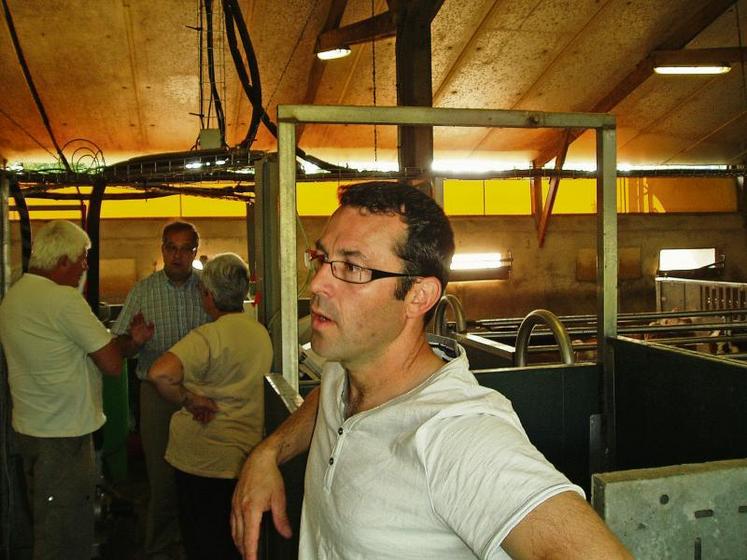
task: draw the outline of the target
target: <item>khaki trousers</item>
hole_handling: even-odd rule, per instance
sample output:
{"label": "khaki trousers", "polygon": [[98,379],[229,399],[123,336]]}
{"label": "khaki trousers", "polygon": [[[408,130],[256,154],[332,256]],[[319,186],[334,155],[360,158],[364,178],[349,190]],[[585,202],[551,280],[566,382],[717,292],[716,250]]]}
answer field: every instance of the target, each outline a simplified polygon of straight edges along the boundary
{"label": "khaki trousers", "polygon": [[140,429],[150,491],[145,530],[145,550],[146,558],[163,557],[180,541],[178,514],[178,503],[173,468],[165,461],[164,457],[168,441],[171,415],[181,407],[165,400],[159,395],[154,385],[147,381],[140,381]]}

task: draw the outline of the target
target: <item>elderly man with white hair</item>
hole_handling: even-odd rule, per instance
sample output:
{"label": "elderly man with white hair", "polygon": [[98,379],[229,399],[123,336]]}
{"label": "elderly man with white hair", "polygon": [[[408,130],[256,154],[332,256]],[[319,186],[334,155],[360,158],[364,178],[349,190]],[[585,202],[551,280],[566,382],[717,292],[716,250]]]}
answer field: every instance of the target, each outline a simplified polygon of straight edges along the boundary
{"label": "elderly man with white hair", "polygon": [[240,557],[232,541],[229,522],[232,496],[241,467],[249,451],[263,438],[263,376],[271,370],[272,346],[267,330],[242,308],[249,286],[248,267],[239,256],[226,252],[207,262],[201,277],[202,305],[213,321],[196,328],[160,357],[150,368],[148,376],[165,399],[181,404],[182,408],[172,416],[165,458],[175,469],[183,543],[188,559],[209,558],[231,559]]}
{"label": "elderly man with white hair", "polygon": [[34,543],[33,559],[82,559],[91,557],[94,540],[94,517],[93,500],[96,472],[91,434],[106,422],[102,406],[101,375],[119,376],[125,350],[144,344],[153,334],[153,325],[145,323],[141,315],[133,318],[128,334],[114,338],[91,311],[78,289],[87,267],[87,252],[91,240],[82,229],[70,222],[57,220],[46,223],[35,235],[28,271],[11,287],[0,306],[0,339],[7,359],[9,388],[12,400],[12,423],[23,460],[33,519]]}

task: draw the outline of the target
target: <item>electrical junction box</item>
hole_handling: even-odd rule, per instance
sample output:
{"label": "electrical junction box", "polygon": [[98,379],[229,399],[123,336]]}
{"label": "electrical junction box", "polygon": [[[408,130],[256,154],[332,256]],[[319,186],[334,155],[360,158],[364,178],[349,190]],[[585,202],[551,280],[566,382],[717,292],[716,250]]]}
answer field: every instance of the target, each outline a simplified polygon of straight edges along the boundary
{"label": "electrical junction box", "polygon": [[637,560],[685,559],[704,560],[747,559],[747,459],[739,459],[704,463],[593,474],[592,480],[592,503],[594,508]]}
{"label": "electrical junction box", "polygon": [[218,149],[222,147],[219,129],[211,129],[201,129],[198,138],[198,144],[200,149]]}

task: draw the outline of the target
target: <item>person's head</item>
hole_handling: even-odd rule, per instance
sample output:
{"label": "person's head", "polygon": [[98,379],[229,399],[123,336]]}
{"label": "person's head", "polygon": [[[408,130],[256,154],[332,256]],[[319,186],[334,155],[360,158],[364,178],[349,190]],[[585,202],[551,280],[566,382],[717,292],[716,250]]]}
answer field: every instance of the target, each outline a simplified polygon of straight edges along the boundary
{"label": "person's head", "polygon": [[180,283],[186,281],[192,272],[192,265],[199,243],[199,235],[194,225],[188,222],[176,221],[165,226],[162,235],[162,247],[161,247],[165,273],[173,282]]}
{"label": "person's head", "polygon": [[448,280],[448,270],[454,247],[452,230],[443,212],[430,197],[413,187],[398,183],[373,182],[353,185],[342,191],[340,197],[341,205],[330,219],[312,257],[317,271],[311,283],[312,299],[312,347],[324,357],[342,362],[376,356],[395,346],[397,341],[414,336],[421,337]]}
{"label": "person's head", "polygon": [[204,290],[208,292],[217,311],[226,313],[243,311],[243,303],[249,289],[249,272],[247,264],[237,255],[233,253],[222,253],[207,261],[200,279]]}
{"label": "person's head", "polygon": [[38,230],[34,236],[29,265],[31,270],[51,277],[59,284],[77,287],[83,274],[87,268],[87,251],[91,245],[89,236],[78,226],[68,221],[60,220],[55,220],[47,223]]}
{"label": "person's head", "polygon": [[[454,250],[453,230],[443,211],[433,199],[414,187],[401,183],[373,182],[355,184],[341,189],[340,196],[341,207],[349,206],[364,209],[367,213],[399,216],[407,228],[405,238],[395,245],[396,255],[405,263],[402,272],[408,275],[399,279],[395,293],[396,298],[402,301],[417,277],[432,276],[437,278],[444,294],[448,281],[450,265]],[[432,308],[424,317],[426,324],[431,317],[436,308]]]}

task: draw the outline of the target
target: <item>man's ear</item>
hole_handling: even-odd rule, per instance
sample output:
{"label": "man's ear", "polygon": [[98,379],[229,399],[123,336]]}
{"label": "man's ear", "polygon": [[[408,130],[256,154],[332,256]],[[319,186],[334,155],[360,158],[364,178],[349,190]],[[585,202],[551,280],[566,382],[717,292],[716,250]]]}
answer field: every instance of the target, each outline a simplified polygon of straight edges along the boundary
{"label": "man's ear", "polygon": [[418,317],[423,315],[429,310],[437,304],[441,297],[441,285],[438,279],[433,276],[429,277],[416,278],[405,299],[407,306],[407,314],[412,317]]}

